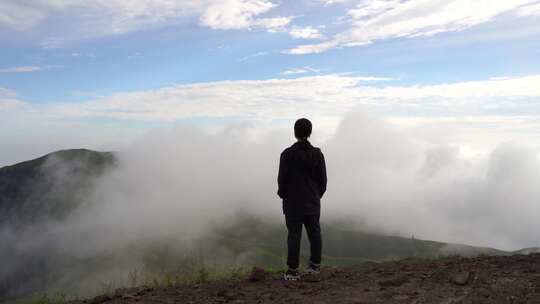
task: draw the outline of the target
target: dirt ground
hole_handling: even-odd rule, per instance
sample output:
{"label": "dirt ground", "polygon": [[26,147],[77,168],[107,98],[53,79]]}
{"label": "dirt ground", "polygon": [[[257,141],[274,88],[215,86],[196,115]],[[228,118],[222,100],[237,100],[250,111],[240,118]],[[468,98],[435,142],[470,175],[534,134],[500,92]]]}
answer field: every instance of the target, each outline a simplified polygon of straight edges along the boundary
{"label": "dirt ground", "polygon": [[352,268],[326,268],[317,276],[304,276],[300,281],[292,282],[283,281],[281,274],[270,274],[261,269],[256,270],[247,278],[240,280],[231,280],[164,288],[155,288],[145,287],[117,290],[114,295],[106,295],[79,302],[88,304],[109,303],[238,303],[307,303],[311,304],[334,303],[448,303],[540,303],[540,254],[527,255],[518,255],[505,257],[449,258],[438,260],[415,260],[411,259],[394,262],[376,263],[366,263]]}

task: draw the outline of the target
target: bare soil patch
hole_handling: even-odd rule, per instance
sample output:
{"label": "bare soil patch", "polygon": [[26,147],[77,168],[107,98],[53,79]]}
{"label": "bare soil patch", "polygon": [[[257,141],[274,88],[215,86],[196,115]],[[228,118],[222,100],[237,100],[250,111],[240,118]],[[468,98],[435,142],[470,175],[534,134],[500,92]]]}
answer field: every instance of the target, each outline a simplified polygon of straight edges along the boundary
{"label": "bare soil patch", "polygon": [[256,269],[252,276],[239,280],[220,281],[198,284],[161,288],[144,287],[118,290],[112,295],[104,295],[92,299],[76,302],[85,304],[116,303],[206,303],[234,303],[239,304],[262,303],[305,303],[312,304],[335,303],[355,304],[368,303],[463,303],[522,303],[535,304],[540,303],[540,254],[491,257],[486,256],[468,259],[455,257],[438,260],[422,260],[408,259],[396,262],[368,263],[348,268],[324,268],[319,276],[304,276],[300,281],[290,282],[282,280],[282,275],[265,272],[261,269]]}

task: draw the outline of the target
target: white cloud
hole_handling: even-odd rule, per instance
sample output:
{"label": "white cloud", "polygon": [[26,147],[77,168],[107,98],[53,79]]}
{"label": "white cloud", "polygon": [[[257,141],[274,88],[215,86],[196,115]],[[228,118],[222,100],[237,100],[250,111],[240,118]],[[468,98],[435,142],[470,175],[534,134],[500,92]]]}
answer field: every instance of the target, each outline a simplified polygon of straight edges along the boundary
{"label": "white cloud", "polygon": [[[290,27],[293,17],[277,15],[267,16],[283,3],[277,1],[265,0],[186,0],[182,1],[160,0],[97,0],[93,1],[77,0],[36,0],[23,3],[17,0],[2,0],[0,4],[0,29],[11,29],[17,31],[35,31],[38,37],[44,37],[40,42],[45,48],[57,48],[73,40],[120,34],[145,29],[176,25],[186,22],[198,22],[201,26],[224,30],[261,28],[270,31],[288,31],[291,37],[305,39],[325,39],[318,29],[311,27]],[[401,37],[429,36],[444,32],[459,31],[487,22],[504,13],[515,11],[515,16],[528,16],[538,14],[540,3],[536,0],[480,0],[476,1],[460,0],[439,1],[433,0],[400,1],[396,0],[366,0],[347,11],[345,19],[349,27],[320,44],[301,45],[285,52],[292,54],[318,53],[334,48],[363,45],[379,40]],[[350,1],[336,0],[317,1],[326,5]]]}
{"label": "white cloud", "polygon": [[402,3],[398,0],[370,0],[359,4],[356,8],[348,10],[347,14],[357,19],[365,17],[368,17],[384,13],[395,8]]}
{"label": "white cloud", "polygon": [[403,99],[417,99],[431,97],[460,98],[476,98],[499,97],[540,97],[540,88],[537,83],[540,83],[540,75],[532,75],[530,76],[511,78],[505,77],[501,79],[493,78],[496,80],[462,82],[456,83],[435,85],[423,86],[399,87],[387,87],[380,89],[374,88],[366,95],[377,96],[383,95],[388,98]]}
{"label": "white cloud", "polygon": [[0,69],[0,73],[24,73],[41,71],[45,70],[60,67],[55,65],[54,65],[51,65],[47,66],[20,66],[16,67],[4,68]]}
{"label": "white cloud", "polygon": [[22,106],[18,101],[12,100],[6,100],[0,99],[0,113],[5,112],[11,111],[19,108]]}
{"label": "white cloud", "polygon": [[10,1],[8,0],[0,2],[0,28],[5,27],[12,28],[16,30],[25,30],[30,28],[34,26],[45,18],[47,14],[39,8],[31,5],[22,5],[17,1]]}
{"label": "white cloud", "polygon": [[[396,79],[389,77],[383,77],[365,76],[355,76],[353,77],[359,81],[371,82],[382,81],[391,81]],[[345,73],[344,75],[346,75]]]}
{"label": "white cloud", "polygon": [[160,0],[98,0],[94,1],[76,0],[37,0],[22,4],[19,0],[3,0],[0,4],[0,29],[10,29],[20,31],[36,31],[44,38],[40,42],[44,48],[57,48],[73,40],[120,34],[145,29],[174,25],[183,22],[195,22],[198,18],[200,25],[216,29],[233,29],[262,28],[270,30],[281,30],[291,22],[292,17],[280,16],[260,16],[279,5],[267,0],[188,0],[182,1]]}
{"label": "white cloud", "polygon": [[121,93],[80,104],[59,106],[55,111],[70,116],[92,116],[141,120],[172,120],[197,117],[241,117],[268,120],[279,118],[290,118],[305,114],[316,116],[337,117],[356,107],[361,106],[384,110],[390,115],[401,115],[399,111],[412,115],[422,116],[505,115],[527,115],[540,115],[540,105],[532,99],[540,99],[540,75],[535,75],[497,80],[475,81],[425,86],[386,86],[382,87],[370,85],[372,81],[388,80],[390,78],[340,75],[323,75],[288,79],[223,81],[180,85],[149,91]]}
{"label": "white cloud", "polygon": [[38,71],[42,70],[42,68],[38,66],[21,66],[17,67],[5,68],[0,69],[0,73],[18,73],[31,72]]}
{"label": "white cloud", "polygon": [[257,16],[267,12],[277,5],[267,0],[224,0],[222,1],[217,1],[207,8],[200,18],[200,24],[215,29],[229,30],[232,29],[245,29],[253,27],[260,27],[272,29],[277,28],[281,28],[285,26],[290,22],[291,17],[262,18],[258,19]]}
{"label": "white cloud", "polygon": [[4,0],[0,6],[0,26],[22,30],[26,30],[36,26],[49,18],[70,16],[75,19],[73,26],[83,34],[88,35],[90,31],[96,34],[118,34],[148,26],[158,25],[179,17],[191,14],[200,10],[209,1],[184,1],[150,0],[129,1],[123,0],[98,0],[94,1],[74,0],[58,0],[52,1],[38,0],[27,3],[22,3],[16,0]]}
{"label": "white cloud", "polygon": [[344,3],[349,1],[351,0],[317,0],[320,2],[324,4],[324,6],[327,6],[340,3]]}
{"label": "white cloud", "polygon": [[[9,126],[5,118],[14,123],[26,121],[34,122],[25,128],[32,128],[37,120],[49,121],[53,125],[76,121],[94,121],[86,118],[104,118],[108,121],[123,125],[139,124],[142,131],[149,122],[169,123],[184,120],[196,121],[201,118],[216,124],[223,121],[255,121],[271,124],[304,116],[324,122],[325,137],[332,133],[337,123],[345,113],[358,108],[393,119],[408,127],[421,126],[423,132],[434,142],[442,141],[480,151],[493,147],[500,142],[519,139],[540,144],[540,112],[540,74],[521,77],[431,85],[399,86],[384,82],[393,78],[341,74],[337,75],[321,75],[288,79],[248,80],[224,81],[177,85],[154,90],[118,93],[80,103],[36,105],[26,108],[24,103],[19,102],[13,92],[6,94],[1,98],[4,109],[18,115],[6,115],[0,121]],[[445,130],[451,125],[461,133],[454,138],[441,138],[447,131],[435,132],[436,136],[426,131],[430,129]]]}
{"label": "white cloud", "polygon": [[28,107],[28,104],[24,102],[17,99],[17,97],[16,93],[10,90],[3,88],[0,87],[0,114],[2,113],[11,112],[15,110],[20,110],[24,109]]}
{"label": "white cloud", "polygon": [[214,29],[243,29],[252,26],[254,17],[267,11],[274,7],[274,4],[268,1],[258,1],[252,2],[246,1],[226,0],[228,1],[217,2],[207,8],[200,18],[200,21],[202,25],[210,27]]}
{"label": "white cloud", "polygon": [[289,30],[289,34],[294,38],[303,39],[320,39],[325,37],[321,34],[319,30],[310,26],[306,26],[308,27],[293,27],[293,28]]}
{"label": "white cloud", "polygon": [[268,54],[268,52],[257,52],[241,58],[237,61],[243,62],[256,57],[264,56]]}
{"label": "white cloud", "polygon": [[76,58],[96,58],[96,55],[94,53],[88,52],[74,52],[70,54],[71,57]]}
{"label": "white cloud", "polygon": [[284,71],[279,74],[284,75],[292,75],[301,74],[312,73],[316,73],[320,72],[320,69],[316,69],[309,66],[304,66],[306,67],[296,68],[292,68]]}
{"label": "white cloud", "polygon": [[492,21],[496,17],[502,14],[513,11],[524,5],[538,1],[536,0],[480,0],[476,1],[462,0],[451,0],[447,1],[429,0],[406,1],[392,0],[366,0],[347,12],[350,19],[350,28],[337,34],[326,42],[310,45],[302,45],[286,51],[290,54],[297,54],[320,53],[333,48],[366,45],[378,40],[406,37],[405,38],[425,36],[430,36],[446,32],[461,31],[480,24]]}
{"label": "white cloud", "polygon": [[[84,134],[91,134],[97,144],[105,138],[114,143],[114,136],[108,133],[123,130],[122,138],[132,138],[134,133],[139,134],[151,128],[154,122],[173,123],[187,119],[191,122],[204,121],[219,127],[223,122],[256,121],[258,125],[272,126],[304,116],[314,119],[321,127],[319,139],[329,138],[344,114],[359,108],[394,121],[403,127],[417,129],[427,141],[437,144],[450,144],[466,148],[470,155],[488,150],[505,141],[523,141],[540,146],[540,75],[494,78],[490,80],[428,85],[400,86],[384,82],[393,78],[341,74],[337,75],[323,75],[286,79],[223,81],[177,85],[154,90],[119,93],[103,97],[92,97],[88,102],[63,104],[29,105],[17,100],[15,93],[4,89],[0,99],[0,106],[3,110],[0,121],[0,133],[10,142],[15,131],[25,130],[34,134],[43,130],[74,129],[73,124],[84,123]],[[106,125],[87,118],[105,118]],[[48,136],[37,136],[42,139]]]}
{"label": "white cloud", "polygon": [[340,44],[334,41],[326,41],[321,43],[315,44],[300,45],[288,50],[283,51],[283,53],[297,55],[310,54],[314,54],[321,53],[328,50],[336,47]]}
{"label": "white cloud", "polygon": [[253,21],[253,25],[257,27],[261,27],[267,29],[272,32],[275,31],[281,31],[291,22],[292,18],[293,17],[276,17],[272,18],[262,18],[256,19]]}
{"label": "white cloud", "polygon": [[540,15],[540,2],[533,4],[524,6],[520,8],[517,12],[518,15],[523,16],[536,16]]}
{"label": "white cloud", "polygon": [[293,79],[248,80],[232,81],[226,81],[181,85],[149,91],[130,93],[121,93],[83,104],[62,106],[59,110],[69,116],[97,116],[119,118],[151,120],[172,120],[193,117],[246,117],[258,119],[273,119],[277,117],[293,117],[309,109],[324,109],[328,113],[336,112],[335,107],[343,102],[343,107],[350,103],[347,94],[342,94],[341,90],[357,83],[354,78],[331,75]]}

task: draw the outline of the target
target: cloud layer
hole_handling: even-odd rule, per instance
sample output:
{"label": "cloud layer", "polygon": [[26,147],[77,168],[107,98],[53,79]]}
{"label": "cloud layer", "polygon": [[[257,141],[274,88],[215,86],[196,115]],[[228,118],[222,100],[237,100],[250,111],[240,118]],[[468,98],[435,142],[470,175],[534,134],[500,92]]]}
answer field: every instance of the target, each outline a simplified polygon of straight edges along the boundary
{"label": "cloud layer", "polygon": [[15,92],[0,87],[0,115],[4,112],[9,114],[14,112],[25,108],[30,105],[26,103],[17,99],[17,96]]}
{"label": "cloud layer", "polygon": [[[469,154],[486,153],[502,142],[515,140],[540,145],[539,135],[540,125],[539,86],[540,76],[534,75],[519,77],[501,77],[488,80],[417,86],[396,86],[390,77],[342,75],[320,75],[286,79],[223,81],[170,86],[154,90],[120,93],[84,102],[32,105],[18,99],[15,93],[4,89],[0,95],[0,115],[3,127],[0,133],[0,145],[11,148],[12,153],[5,152],[0,164],[7,164],[57,149],[78,146],[85,142],[90,143],[83,146],[92,148],[117,149],[119,145],[110,145],[115,142],[125,143],[135,136],[164,123],[169,124],[189,121],[207,125],[211,128],[220,128],[224,123],[234,121],[249,121],[272,128],[302,116],[307,116],[317,121],[324,134],[321,139],[331,136],[344,114],[359,108],[377,115],[381,115],[406,128],[420,129],[425,139],[435,143],[447,142],[467,150]],[[290,69],[287,76],[307,69]],[[62,137],[70,140],[59,142]],[[52,136],[56,139],[43,141]],[[64,134],[59,137],[51,134]],[[37,150],[29,147],[42,147]],[[126,139],[120,141],[116,136]],[[454,132],[445,132],[451,128]]]}
{"label": "cloud layer", "polygon": [[394,38],[409,38],[427,36],[431,36],[442,33],[461,31],[478,25],[492,21],[497,17],[507,13],[512,13],[516,16],[534,15],[537,10],[538,0],[505,0],[497,1],[483,0],[479,1],[455,0],[448,1],[430,0],[411,1],[389,0],[367,0],[361,2],[354,8],[348,10],[344,18],[349,25],[346,29],[334,35],[326,41],[316,44],[301,45],[288,50],[287,53],[296,54],[320,53],[334,48],[367,45],[379,40]]}
{"label": "cloud layer", "polygon": [[[438,116],[497,114],[501,115],[514,114],[524,115],[540,113],[534,101],[540,98],[539,75],[478,81],[462,82],[436,85],[412,86],[373,85],[373,82],[391,80],[384,77],[370,77],[339,75],[321,75],[288,79],[225,81],[180,85],[150,91],[119,93],[100,99],[73,105],[59,105],[57,112],[66,116],[107,117],[129,119],[156,120],[172,120],[191,117],[241,117],[254,119],[291,118],[304,114],[315,116],[340,116],[357,106],[366,106],[388,109],[387,114],[392,116],[392,107],[413,109],[422,106],[422,111],[431,112],[426,114]],[[310,68],[286,70],[285,75],[310,71],[315,71]]]}
{"label": "cloud layer", "polygon": [[[105,1],[62,0],[48,1],[40,0],[23,4],[15,0],[8,0],[0,2],[0,30],[14,30],[20,32],[42,31],[41,35],[45,39],[40,43],[46,48],[58,48],[68,41],[129,33],[130,32],[197,22],[200,26],[223,30],[260,28],[271,30],[283,30],[290,22],[292,18],[287,16],[259,17],[278,5],[268,0],[235,0],[219,1],[215,0],[189,1],[150,0],[136,1],[117,0]],[[46,27],[46,31],[41,30]]]}
{"label": "cloud layer", "polygon": [[15,0],[7,0],[0,3],[0,30],[9,30],[17,32],[38,32],[44,39],[40,42],[44,48],[58,48],[67,42],[157,28],[192,25],[197,25],[217,30],[250,30],[255,29],[286,33],[294,39],[308,39],[323,40],[317,43],[297,45],[282,51],[287,54],[303,54],[320,53],[332,49],[370,44],[381,40],[432,36],[443,33],[461,31],[505,17],[522,18],[538,16],[540,3],[536,0],[475,1],[459,0],[444,1],[434,0],[406,1],[390,0],[340,1],[315,1],[321,11],[332,5],[342,8],[342,13],[333,12],[334,23],[326,21],[322,24],[314,24],[309,14],[313,9],[314,2],[301,2],[297,5],[272,0],[193,0],[183,1],[149,0],[137,1],[115,0],[106,1],[60,0],[51,1],[39,0],[24,4]]}

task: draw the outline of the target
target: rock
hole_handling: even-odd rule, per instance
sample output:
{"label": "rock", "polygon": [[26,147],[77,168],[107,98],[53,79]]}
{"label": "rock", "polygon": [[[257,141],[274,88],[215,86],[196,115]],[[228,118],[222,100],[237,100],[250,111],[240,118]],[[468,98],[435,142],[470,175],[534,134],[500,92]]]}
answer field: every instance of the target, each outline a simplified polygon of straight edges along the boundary
{"label": "rock", "polygon": [[397,287],[409,282],[409,279],[405,276],[400,276],[402,277],[398,277],[386,280],[380,281],[377,283],[381,286],[386,287]]}
{"label": "rock", "polygon": [[468,283],[470,276],[470,272],[466,271],[464,271],[457,273],[453,274],[450,276],[451,282],[457,285],[461,285],[459,286],[465,285]]}
{"label": "rock", "polygon": [[123,294],[122,297],[122,299],[126,300],[127,298],[127,300],[131,299],[135,299],[136,297],[136,296],[129,294]]}
{"label": "rock", "polygon": [[263,269],[259,267],[253,267],[253,268],[248,278],[250,282],[258,282],[263,281],[266,279],[267,275],[266,271]]}

